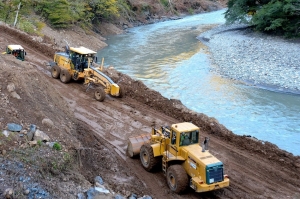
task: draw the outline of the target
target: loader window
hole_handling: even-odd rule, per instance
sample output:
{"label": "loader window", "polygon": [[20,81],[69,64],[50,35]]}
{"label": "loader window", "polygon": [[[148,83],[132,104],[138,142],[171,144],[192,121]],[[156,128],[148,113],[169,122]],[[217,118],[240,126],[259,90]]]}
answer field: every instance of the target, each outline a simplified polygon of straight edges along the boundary
{"label": "loader window", "polygon": [[189,132],[182,132],[180,135],[180,146],[189,146],[187,145],[198,143],[199,131],[193,131]]}
{"label": "loader window", "polygon": [[172,145],[176,144],[176,132],[172,131],[172,135],[171,144],[174,144]]}
{"label": "loader window", "polygon": [[190,134],[188,133],[182,132],[180,135],[180,146],[188,146],[190,143]]}
{"label": "loader window", "polygon": [[195,130],[197,131],[194,131],[190,132],[191,136],[191,144],[193,144],[198,143],[199,133],[199,131]]}

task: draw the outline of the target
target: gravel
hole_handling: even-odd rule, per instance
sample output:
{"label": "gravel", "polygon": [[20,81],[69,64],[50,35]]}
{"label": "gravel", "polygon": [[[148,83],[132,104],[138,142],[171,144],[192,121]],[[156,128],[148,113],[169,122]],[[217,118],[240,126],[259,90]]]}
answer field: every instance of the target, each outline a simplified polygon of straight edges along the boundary
{"label": "gravel", "polygon": [[268,35],[252,31],[248,26],[239,24],[231,25],[227,25],[223,24],[200,35],[198,37],[204,44],[208,46],[212,55],[213,65],[216,67],[213,70],[223,76],[242,81],[251,85],[275,91],[300,94],[300,39],[286,39],[282,37]]}

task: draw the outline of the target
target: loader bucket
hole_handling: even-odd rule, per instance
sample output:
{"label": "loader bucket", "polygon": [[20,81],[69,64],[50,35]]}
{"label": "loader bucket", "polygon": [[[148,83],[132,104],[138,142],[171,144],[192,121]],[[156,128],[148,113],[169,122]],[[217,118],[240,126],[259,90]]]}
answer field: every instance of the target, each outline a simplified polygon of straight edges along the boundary
{"label": "loader bucket", "polygon": [[130,137],[128,142],[127,151],[127,155],[132,158],[140,153],[140,149],[143,144],[146,143],[150,142],[151,134],[146,134],[142,135],[134,137]]}

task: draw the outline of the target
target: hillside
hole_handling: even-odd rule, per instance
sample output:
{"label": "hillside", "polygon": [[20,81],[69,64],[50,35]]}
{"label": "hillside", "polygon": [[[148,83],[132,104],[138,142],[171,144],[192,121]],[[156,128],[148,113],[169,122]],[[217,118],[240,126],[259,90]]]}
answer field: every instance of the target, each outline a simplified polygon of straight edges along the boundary
{"label": "hillside", "polygon": [[[111,198],[118,194],[128,197],[133,193],[140,197],[148,194],[153,198],[251,198],[298,198],[300,191],[300,157],[279,149],[275,145],[244,136],[235,135],[214,119],[200,113],[196,113],[183,106],[179,100],[167,99],[157,92],[145,86],[142,82],[132,79],[126,75],[107,67],[106,72],[115,82],[119,82],[125,92],[125,96],[121,98],[115,98],[107,97],[104,102],[97,102],[93,97],[92,93],[86,92],[82,84],[77,82],[65,84],[51,77],[47,63],[53,59],[53,53],[65,45],[63,41],[67,40],[71,45],[83,45],[96,50],[105,47],[104,38],[98,35],[88,35],[80,30],[66,30],[58,32],[46,27],[43,31],[45,38],[33,37],[10,27],[0,24],[0,50],[4,51],[6,45],[13,43],[22,45],[26,50],[27,54],[26,61],[20,61],[9,55],[0,55],[0,67],[1,71],[0,94],[1,109],[0,122],[0,166],[0,194],[4,195],[9,187],[14,190],[14,198],[80,198],[77,194],[84,194],[94,183],[94,178],[99,175],[103,179],[105,187],[110,190],[110,194],[102,197]],[[184,121],[190,121],[201,127],[201,138],[210,137],[210,151],[225,164],[225,171],[230,177],[231,187],[202,194],[195,193],[190,189],[181,195],[171,193],[162,172],[150,173],[146,172],[139,163],[139,159],[131,159],[126,156],[127,139],[131,136],[149,132],[154,122],[157,126],[170,124]],[[28,134],[32,124],[49,136],[49,143],[54,142],[58,143],[62,146],[62,150],[55,150],[44,143],[33,143],[28,141]],[[5,131],[9,123],[14,123],[22,126],[22,131],[12,132]],[[107,30],[117,32],[122,30],[107,23]]]}

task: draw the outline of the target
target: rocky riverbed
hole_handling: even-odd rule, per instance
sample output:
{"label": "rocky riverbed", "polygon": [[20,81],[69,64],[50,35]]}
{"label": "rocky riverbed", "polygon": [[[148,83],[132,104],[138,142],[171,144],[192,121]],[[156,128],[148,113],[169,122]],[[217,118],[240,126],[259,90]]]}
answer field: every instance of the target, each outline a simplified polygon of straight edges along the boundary
{"label": "rocky riverbed", "polygon": [[289,39],[277,36],[271,36],[253,31],[249,26],[238,24],[240,25],[221,25],[198,36],[198,38],[210,48],[210,52],[212,52],[212,61],[215,66],[215,72],[224,76],[238,80],[259,87],[270,90],[300,94],[300,83],[299,79],[300,75],[300,54],[299,56],[300,43],[300,39]]}

